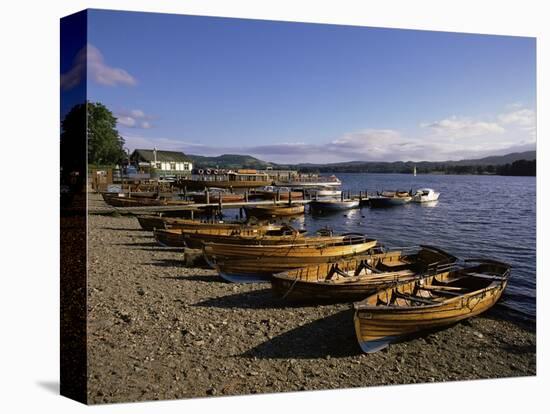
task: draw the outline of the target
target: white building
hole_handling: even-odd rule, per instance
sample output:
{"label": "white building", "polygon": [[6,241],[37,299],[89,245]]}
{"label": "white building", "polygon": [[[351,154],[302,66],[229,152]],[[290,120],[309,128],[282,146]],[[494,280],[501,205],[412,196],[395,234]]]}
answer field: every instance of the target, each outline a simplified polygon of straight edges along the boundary
{"label": "white building", "polygon": [[175,151],[169,151],[141,149],[136,149],[130,156],[131,161],[139,170],[144,172],[155,173],[159,175],[173,175],[178,176],[191,174],[192,169],[193,167],[192,160],[183,153]]}

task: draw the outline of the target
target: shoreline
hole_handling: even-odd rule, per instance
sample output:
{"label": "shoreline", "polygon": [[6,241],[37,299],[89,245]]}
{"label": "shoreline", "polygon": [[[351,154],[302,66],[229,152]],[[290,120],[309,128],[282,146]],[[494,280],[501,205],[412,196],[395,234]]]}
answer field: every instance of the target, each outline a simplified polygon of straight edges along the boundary
{"label": "shoreline", "polygon": [[501,319],[503,311],[496,307],[486,313],[442,330],[424,334],[392,345],[385,350],[367,355],[360,351],[353,326],[353,312],[348,304],[324,305],[288,305],[272,296],[269,284],[226,284],[212,269],[183,267],[182,249],[159,247],[150,233],[142,230],[134,216],[89,215],[88,336],[88,397],[91,404],[214,396],[346,388],[385,385],[528,376],[536,374],[536,331],[518,321]]}

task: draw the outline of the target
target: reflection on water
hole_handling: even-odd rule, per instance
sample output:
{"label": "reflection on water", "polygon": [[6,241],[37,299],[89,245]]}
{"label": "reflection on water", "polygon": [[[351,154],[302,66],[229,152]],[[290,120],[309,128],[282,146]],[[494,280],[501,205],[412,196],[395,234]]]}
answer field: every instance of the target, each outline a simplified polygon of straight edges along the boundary
{"label": "reflection on water", "polygon": [[436,207],[438,205],[439,201],[437,200],[433,201],[432,201],[421,203],[418,204],[422,207],[428,207],[428,208],[432,207]]}

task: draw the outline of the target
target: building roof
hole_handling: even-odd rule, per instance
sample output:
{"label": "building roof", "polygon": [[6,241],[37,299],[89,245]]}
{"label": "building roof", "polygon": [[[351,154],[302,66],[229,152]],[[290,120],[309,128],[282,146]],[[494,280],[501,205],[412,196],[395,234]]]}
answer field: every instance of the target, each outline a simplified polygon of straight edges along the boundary
{"label": "building roof", "polygon": [[[182,152],[174,151],[170,151],[156,150],[156,160],[159,162],[191,162],[193,161]],[[140,161],[145,161],[150,162],[155,160],[154,150],[144,149],[135,149],[131,156],[132,160],[137,158]]]}

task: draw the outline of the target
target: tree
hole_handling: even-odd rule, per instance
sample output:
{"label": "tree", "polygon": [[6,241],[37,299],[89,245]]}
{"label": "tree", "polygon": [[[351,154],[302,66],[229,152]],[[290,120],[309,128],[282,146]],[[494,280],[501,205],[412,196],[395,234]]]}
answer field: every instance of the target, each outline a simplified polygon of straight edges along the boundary
{"label": "tree", "polygon": [[[119,134],[116,128],[117,119],[105,105],[88,101],[84,104],[75,105],[65,117],[62,123],[61,146],[61,158],[67,162],[76,157],[84,156],[85,152],[83,151],[86,138],[88,146],[88,163],[93,164],[113,164],[119,162],[124,156],[123,146],[125,141]],[[85,162],[79,161],[78,164],[82,166]]]}
{"label": "tree", "polygon": [[92,164],[113,164],[119,162],[124,156],[124,149],[123,151],[124,140],[119,134],[116,128],[117,119],[107,107],[100,103],[87,102],[87,126],[88,148],[88,162]]}

